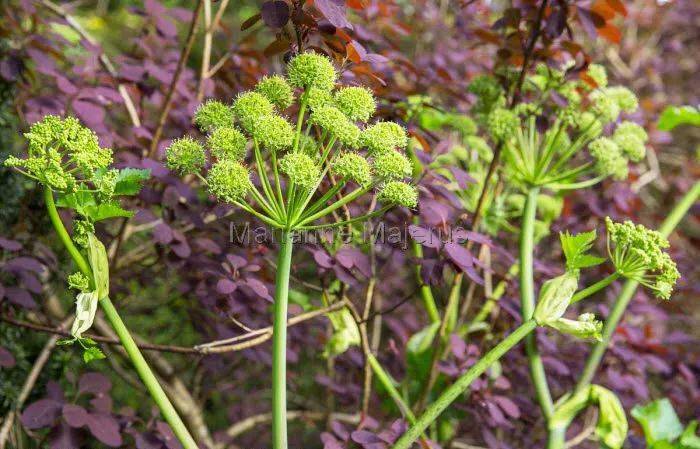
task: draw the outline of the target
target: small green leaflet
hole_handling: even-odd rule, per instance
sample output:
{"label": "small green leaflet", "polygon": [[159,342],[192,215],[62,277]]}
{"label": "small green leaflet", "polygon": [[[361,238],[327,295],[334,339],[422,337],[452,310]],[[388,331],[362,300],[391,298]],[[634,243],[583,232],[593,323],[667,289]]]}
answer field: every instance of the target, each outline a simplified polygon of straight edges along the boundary
{"label": "small green leaflet", "polygon": [[85,212],[84,215],[89,218],[94,222],[116,217],[124,217],[129,218],[133,216],[134,212],[123,209],[115,202],[108,202],[97,205],[88,206],[84,208]]}
{"label": "small green leaflet", "polygon": [[649,447],[653,446],[656,442],[663,441],[672,442],[681,435],[683,431],[683,427],[671,403],[666,397],[649,403],[644,406],[635,406],[631,412],[632,417],[641,425],[645,435],[646,441]]}
{"label": "small green leaflet", "polygon": [[58,195],[57,206],[61,207],[74,209],[77,213],[95,222],[115,217],[123,217],[130,218],[135,214],[131,211],[128,211],[120,207],[116,201],[98,203],[94,193],[89,191],[81,190],[73,193]]}
{"label": "small green leaflet", "polygon": [[664,131],[669,131],[680,125],[688,124],[694,126],[700,126],[700,111],[698,108],[690,106],[669,106],[661,114],[657,125],[658,129]]}
{"label": "small green leaflet", "polygon": [[83,354],[83,359],[86,364],[92,362],[90,361],[96,360],[105,359],[106,357],[102,351],[96,346],[92,346],[84,349]]}
{"label": "small green leaflet", "polygon": [[561,246],[565,256],[567,269],[572,270],[595,266],[602,263],[607,259],[586,254],[591,248],[596,239],[596,229],[590,231],[573,235],[566,231],[560,233]]}
{"label": "small green leaflet", "polygon": [[105,248],[101,241],[93,234],[89,232],[88,237],[88,259],[93,275],[96,288],[97,299],[101,299],[109,295],[109,264]]}
{"label": "small green leaflet", "polygon": [[119,171],[114,191],[114,195],[134,195],[138,194],[142,187],[144,182],[150,178],[150,169],[142,169],[126,168]]}

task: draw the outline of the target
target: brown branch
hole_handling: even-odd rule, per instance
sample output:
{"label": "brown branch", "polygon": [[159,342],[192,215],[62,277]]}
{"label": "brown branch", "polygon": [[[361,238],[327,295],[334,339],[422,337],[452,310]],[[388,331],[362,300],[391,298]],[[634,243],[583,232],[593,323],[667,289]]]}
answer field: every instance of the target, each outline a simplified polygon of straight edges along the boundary
{"label": "brown branch", "polygon": [[148,154],[151,158],[155,156],[162,133],[172,105],[176,86],[189,56],[195,40],[196,30],[199,16],[203,7],[204,0],[198,0],[192,18],[185,45],[182,50],[177,66],[164,101],[163,107],[161,111]]}
{"label": "brown branch", "polygon": [[211,56],[213,36],[212,17],[212,0],[204,0],[204,39],[202,60],[197,88],[197,101],[202,102],[204,95],[204,84],[208,77],[209,68],[211,60]]}
{"label": "brown branch", "polygon": [[[292,410],[287,412],[286,416],[288,420],[300,419],[314,421],[323,421],[329,418],[332,420],[339,421],[354,425],[358,424],[361,418],[360,415],[354,414],[317,412],[297,410]],[[259,425],[271,422],[272,417],[270,412],[254,415],[239,421],[228,428],[225,432],[226,436],[230,438],[235,438]]]}

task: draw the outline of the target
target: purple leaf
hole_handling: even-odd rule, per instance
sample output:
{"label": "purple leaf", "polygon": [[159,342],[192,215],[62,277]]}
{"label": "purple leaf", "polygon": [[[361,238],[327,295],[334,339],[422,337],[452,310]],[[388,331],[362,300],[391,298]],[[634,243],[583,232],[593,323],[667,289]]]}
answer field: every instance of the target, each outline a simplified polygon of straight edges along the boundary
{"label": "purple leaf", "polygon": [[0,347],[0,368],[11,368],[17,363],[12,353],[7,349],[1,346]]}
{"label": "purple leaf", "polygon": [[317,264],[323,268],[331,268],[334,264],[334,260],[323,250],[317,250],[313,252],[313,257]]}
{"label": "purple leaf", "polygon": [[351,23],[347,20],[346,15],[345,0],[315,0],[314,4],[319,11],[323,14],[330,23],[339,28],[347,28],[352,29],[353,27]]}
{"label": "purple leaf", "polygon": [[516,403],[509,398],[504,396],[497,395],[492,398],[504,412],[509,416],[516,419],[520,418],[520,412],[519,408]]}
{"label": "purple leaf", "polygon": [[164,244],[164,245],[170,243],[173,239],[173,233],[171,227],[164,223],[160,223],[154,227],[153,231],[153,235],[154,239],[157,243]]}
{"label": "purple leaf", "polygon": [[32,271],[38,274],[44,273],[44,266],[39,261],[33,258],[29,257],[18,257],[8,261],[3,268],[8,271],[16,272],[20,270],[25,270]]}
{"label": "purple leaf", "polygon": [[37,307],[36,303],[32,297],[26,290],[16,287],[8,287],[6,290],[5,295],[10,302],[12,303],[28,309],[33,309]]}
{"label": "purple leaf", "polygon": [[271,0],[263,3],[261,7],[261,13],[262,19],[265,23],[267,25],[272,28],[281,28],[286,25],[290,17],[290,9],[286,1],[280,0]]}
{"label": "purple leaf", "polygon": [[49,449],[71,449],[81,447],[79,432],[62,422],[60,425],[53,429],[49,437]]}
{"label": "purple leaf", "polygon": [[11,251],[17,251],[21,249],[23,245],[16,241],[7,239],[2,237],[0,237],[0,247],[6,250]]}
{"label": "purple leaf", "polygon": [[247,261],[246,259],[240,256],[233,254],[227,254],[226,258],[233,269],[236,270],[246,266],[248,262]]}
{"label": "purple leaf", "polygon": [[102,414],[90,414],[88,416],[87,425],[92,435],[97,439],[106,445],[112,447],[118,447],[123,443],[122,438],[117,420],[110,416]]}
{"label": "purple leaf", "polygon": [[71,104],[78,117],[90,127],[97,127],[104,122],[105,112],[103,108],[89,101],[81,100],[74,100]]}
{"label": "purple leaf", "polygon": [[56,400],[50,399],[41,399],[27,406],[22,414],[20,419],[23,425],[29,429],[37,429],[52,426],[53,424],[60,415],[62,404]]}
{"label": "purple leaf", "polygon": [[461,189],[466,189],[469,184],[477,182],[476,180],[463,170],[457,167],[449,167],[454,177],[458,184]]}
{"label": "purple leaf", "polygon": [[415,225],[409,225],[408,230],[409,235],[418,243],[423,246],[431,248],[439,249],[441,246],[441,242],[439,237],[434,234],[431,230]]}
{"label": "purple leaf", "polygon": [[382,439],[375,434],[367,431],[362,430],[358,430],[351,433],[351,439],[355,442],[363,445],[370,444],[383,443]]}
{"label": "purple leaf", "polygon": [[62,414],[65,421],[68,425],[75,428],[79,428],[85,426],[89,417],[87,411],[81,406],[74,404],[65,404],[62,409]]}
{"label": "purple leaf", "polygon": [[234,292],[237,288],[237,284],[229,279],[221,278],[223,279],[219,279],[216,285],[216,290],[220,293],[226,295]]}
{"label": "purple leaf", "polygon": [[249,278],[245,281],[247,286],[253,290],[253,292],[259,296],[264,299],[271,299],[270,295],[268,294],[268,290],[264,283],[254,278]]}
{"label": "purple leaf", "polygon": [[95,372],[89,372],[82,375],[80,378],[78,387],[80,392],[83,393],[103,394],[108,392],[111,388],[111,382],[105,375]]}

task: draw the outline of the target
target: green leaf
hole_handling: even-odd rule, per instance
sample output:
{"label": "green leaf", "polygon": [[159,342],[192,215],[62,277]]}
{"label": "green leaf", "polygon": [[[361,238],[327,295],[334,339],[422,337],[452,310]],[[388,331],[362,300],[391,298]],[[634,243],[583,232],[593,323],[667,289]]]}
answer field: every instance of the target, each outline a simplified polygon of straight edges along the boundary
{"label": "green leaf", "polygon": [[623,445],[627,435],[628,429],[628,424],[624,409],[619,399],[612,391],[597,385],[593,385],[591,389],[591,398],[598,402],[599,410],[599,416],[596,428],[596,434],[605,446],[612,449],[620,449]]}
{"label": "green leaf", "polygon": [[104,246],[94,234],[90,233],[88,236],[88,260],[92,270],[97,294],[97,299],[101,299],[109,295],[109,263],[105,248]]}
{"label": "green leaf", "polygon": [[664,131],[669,131],[680,125],[687,124],[694,126],[700,126],[700,110],[691,106],[669,106],[661,114],[657,125],[658,129]]}
{"label": "green leaf", "polygon": [[56,343],[57,346],[69,345],[73,345],[75,343],[76,339],[74,338],[66,338],[64,339],[59,339]]}
{"label": "green leaf", "polygon": [[632,409],[631,414],[642,427],[644,431],[647,444],[650,446],[659,441],[667,441],[671,442],[680,436],[683,431],[682,425],[671,403],[666,397],[649,403],[644,406],[636,406]]}
{"label": "green leaf", "polygon": [[86,364],[92,361],[96,360],[105,359],[106,357],[102,351],[96,346],[91,346],[84,350],[83,355],[83,359]]}
{"label": "green leaf", "polygon": [[566,260],[567,269],[572,270],[599,265],[607,259],[586,254],[591,248],[596,239],[596,229],[590,231],[573,235],[567,231],[560,233],[561,244]]}
{"label": "green leaf", "polygon": [[59,194],[57,197],[56,204],[58,207],[74,209],[78,213],[83,216],[88,217],[88,208],[95,207],[97,204],[94,193],[89,191],[80,190],[76,192],[67,194]]}
{"label": "green leaf", "polygon": [[700,437],[697,436],[696,433],[698,425],[698,421],[694,420],[687,426],[680,438],[680,443],[683,449],[700,449]]}
{"label": "green leaf", "polygon": [[142,187],[144,182],[150,178],[150,169],[142,169],[126,168],[121,170],[120,170],[117,179],[114,192],[115,195],[134,195],[138,194]]}
{"label": "green leaf", "polygon": [[94,222],[116,217],[121,217],[130,218],[135,214],[131,211],[128,211],[122,208],[116,203],[110,202],[97,205],[94,205],[85,207],[85,215]]}
{"label": "green leaf", "polygon": [[409,379],[425,379],[431,364],[432,354],[431,349],[435,338],[440,326],[438,321],[427,326],[418,332],[412,335],[409,340],[406,347],[406,355],[408,374]]}

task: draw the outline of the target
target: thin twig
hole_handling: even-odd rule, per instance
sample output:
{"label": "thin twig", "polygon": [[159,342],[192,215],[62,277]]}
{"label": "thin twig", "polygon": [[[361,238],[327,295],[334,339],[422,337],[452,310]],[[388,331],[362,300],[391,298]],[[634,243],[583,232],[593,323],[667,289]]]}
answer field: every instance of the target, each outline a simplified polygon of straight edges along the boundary
{"label": "thin twig", "polygon": [[182,50],[173,78],[168,89],[160,115],[157,124],[148,154],[149,158],[155,156],[161,136],[173,102],[174,94],[178,82],[194,43],[199,16],[203,7],[204,0],[198,0],[192,18],[185,45]]}
{"label": "thin twig", "polygon": [[[316,412],[310,411],[292,410],[287,412],[287,419],[292,420],[299,419],[313,421],[323,421],[327,418],[336,421],[344,422],[350,424],[355,425],[359,423],[361,418],[359,414],[333,413]],[[228,428],[225,432],[226,436],[230,438],[235,438],[259,425],[266,424],[272,421],[272,416],[270,412],[254,415],[239,421]]]}

